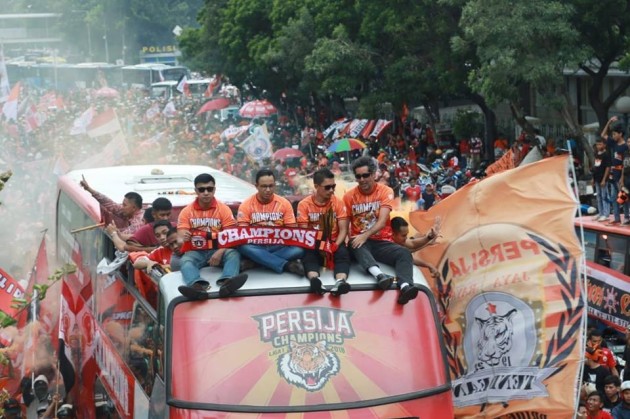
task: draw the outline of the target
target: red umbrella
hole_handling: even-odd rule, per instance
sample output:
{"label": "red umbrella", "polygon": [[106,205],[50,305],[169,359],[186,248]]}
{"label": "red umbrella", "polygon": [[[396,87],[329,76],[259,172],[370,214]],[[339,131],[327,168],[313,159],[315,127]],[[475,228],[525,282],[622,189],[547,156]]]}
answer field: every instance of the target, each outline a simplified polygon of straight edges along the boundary
{"label": "red umbrella", "polygon": [[240,108],[239,113],[241,117],[246,118],[268,117],[272,115],[277,113],[277,109],[269,102],[266,100],[254,100],[256,101],[247,102]]}
{"label": "red umbrella", "polygon": [[103,87],[95,91],[95,96],[105,98],[114,98],[119,96],[119,92],[116,90],[112,88],[108,87]]}
{"label": "red umbrella", "polygon": [[292,148],[282,148],[274,152],[272,156],[274,160],[285,160],[289,158],[298,158],[303,157],[303,153],[300,150]]}
{"label": "red umbrella", "polygon": [[198,110],[197,115],[206,112],[223,109],[230,105],[230,99],[221,97],[223,98],[213,99],[203,104],[201,108]]}

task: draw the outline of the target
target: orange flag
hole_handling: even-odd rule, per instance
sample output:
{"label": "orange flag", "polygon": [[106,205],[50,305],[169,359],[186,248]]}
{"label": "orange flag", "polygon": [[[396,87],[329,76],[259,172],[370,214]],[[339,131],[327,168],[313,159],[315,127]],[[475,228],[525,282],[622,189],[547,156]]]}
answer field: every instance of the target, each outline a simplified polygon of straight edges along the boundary
{"label": "orange flag", "polygon": [[572,417],[576,407],[576,393],[582,356],[582,325],[586,315],[580,259],[582,251],[573,229],[573,218],[578,204],[569,187],[567,175],[568,161],[567,156],[560,156],[504,171],[481,181],[467,185],[426,212],[412,212],[409,221],[419,231],[426,231],[439,216],[442,221],[441,237],[437,244],[420,250],[422,258],[438,266],[442,277],[432,284],[440,308],[457,418],[536,417]]}

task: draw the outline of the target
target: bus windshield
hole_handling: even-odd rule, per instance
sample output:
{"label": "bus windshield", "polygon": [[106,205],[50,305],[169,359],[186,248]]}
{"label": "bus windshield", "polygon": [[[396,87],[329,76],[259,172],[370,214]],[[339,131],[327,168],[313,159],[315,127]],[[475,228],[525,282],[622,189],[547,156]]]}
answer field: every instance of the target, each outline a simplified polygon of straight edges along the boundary
{"label": "bus windshield", "polygon": [[171,397],[179,401],[194,404],[221,405],[220,411],[245,404],[253,409],[287,411],[288,406],[301,411],[332,409],[344,404],[363,406],[382,404],[384,398],[393,397],[413,399],[442,386],[449,387],[440,346],[439,328],[435,321],[428,293],[421,293],[415,302],[403,308],[395,303],[396,293],[390,292],[375,298],[371,290],[351,292],[340,301],[333,298],[317,298],[307,293],[245,297],[202,304],[184,303],[176,305],[172,318],[172,349],[170,371],[172,380]]}

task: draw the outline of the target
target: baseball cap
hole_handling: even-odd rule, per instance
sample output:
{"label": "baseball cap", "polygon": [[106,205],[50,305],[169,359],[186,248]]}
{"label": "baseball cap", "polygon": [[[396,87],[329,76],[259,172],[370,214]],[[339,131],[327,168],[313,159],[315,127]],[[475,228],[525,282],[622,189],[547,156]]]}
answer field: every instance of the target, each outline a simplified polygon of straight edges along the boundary
{"label": "baseball cap", "polygon": [[620,391],[629,390],[630,390],[630,381],[625,381],[621,384]]}
{"label": "baseball cap", "polygon": [[3,408],[6,413],[19,413],[21,410],[19,402],[14,398],[9,398],[11,399],[6,400],[3,405]]}

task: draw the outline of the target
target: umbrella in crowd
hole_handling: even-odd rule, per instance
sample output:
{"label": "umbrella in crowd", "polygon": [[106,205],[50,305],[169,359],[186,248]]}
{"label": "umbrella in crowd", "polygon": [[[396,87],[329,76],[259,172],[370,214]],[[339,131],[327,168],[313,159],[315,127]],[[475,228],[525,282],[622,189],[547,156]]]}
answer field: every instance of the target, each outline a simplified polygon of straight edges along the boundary
{"label": "umbrella in crowd", "polygon": [[230,105],[230,100],[227,98],[218,98],[209,101],[203,104],[199,110],[198,109],[197,115],[199,115],[206,112],[223,109]]}
{"label": "umbrella in crowd", "polygon": [[96,97],[107,98],[115,98],[119,96],[119,92],[115,89],[108,87],[103,87],[95,91],[95,95]]}
{"label": "umbrella in crowd", "polygon": [[303,153],[300,150],[292,148],[282,148],[274,152],[273,156],[272,156],[274,160],[285,160],[291,158],[299,158],[303,157]]}
{"label": "umbrella in crowd", "polygon": [[240,108],[239,113],[241,117],[246,118],[268,117],[277,113],[277,109],[269,102],[266,100],[254,100],[246,103]]}
{"label": "umbrella in crowd", "polygon": [[361,141],[357,139],[351,138],[343,138],[334,142],[328,147],[327,151],[333,153],[345,152],[362,149],[366,148],[366,144]]}

